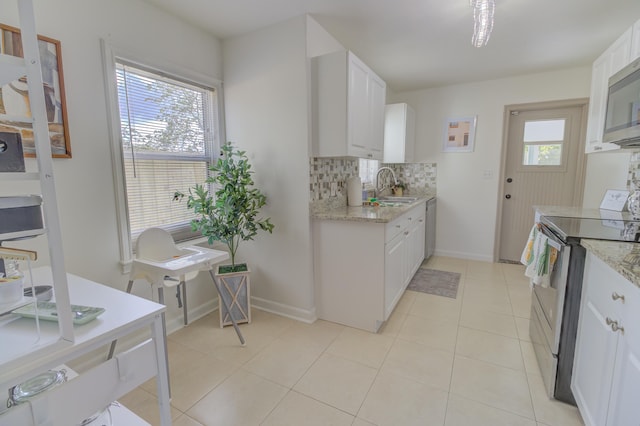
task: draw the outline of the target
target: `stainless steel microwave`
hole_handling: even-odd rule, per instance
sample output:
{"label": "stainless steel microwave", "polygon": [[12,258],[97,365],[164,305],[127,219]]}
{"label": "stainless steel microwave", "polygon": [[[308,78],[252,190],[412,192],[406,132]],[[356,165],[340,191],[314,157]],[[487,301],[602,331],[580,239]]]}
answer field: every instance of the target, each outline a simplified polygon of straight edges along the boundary
{"label": "stainless steel microwave", "polygon": [[612,76],[609,80],[605,119],[604,126],[603,141],[617,144],[624,148],[640,148],[640,57]]}

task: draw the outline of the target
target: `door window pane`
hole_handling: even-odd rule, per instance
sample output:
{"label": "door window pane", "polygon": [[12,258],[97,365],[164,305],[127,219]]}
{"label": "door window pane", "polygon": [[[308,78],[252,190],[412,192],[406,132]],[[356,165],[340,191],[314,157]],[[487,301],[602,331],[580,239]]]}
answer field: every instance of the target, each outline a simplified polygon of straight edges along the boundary
{"label": "door window pane", "polygon": [[537,145],[529,144],[524,145],[524,152],[523,165],[534,166],[556,166],[561,165],[562,153],[562,144]]}
{"label": "door window pane", "polygon": [[559,119],[555,120],[529,121],[525,121],[524,132],[524,142],[536,142],[559,141],[563,141],[564,137],[565,119]]}

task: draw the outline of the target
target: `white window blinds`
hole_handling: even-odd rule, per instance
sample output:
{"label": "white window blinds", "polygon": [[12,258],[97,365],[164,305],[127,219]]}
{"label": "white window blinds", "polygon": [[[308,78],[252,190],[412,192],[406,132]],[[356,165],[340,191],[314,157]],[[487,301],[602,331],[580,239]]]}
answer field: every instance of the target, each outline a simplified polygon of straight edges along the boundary
{"label": "white window blinds", "polygon": [[126,198],[130,232],[133,238],[149,227],[161,227],[170,231],[177,242],[194,237],[190,230],[189,221],[195,217],[186,207],[186,203],[172,201],[175,191],[187,192],[190,187],[205,181],[211,161],[216,132],[214,119],[217,115],[216,92],[211,88],[206,88],[118,61],[116,67],[123,159],[126,188]]}

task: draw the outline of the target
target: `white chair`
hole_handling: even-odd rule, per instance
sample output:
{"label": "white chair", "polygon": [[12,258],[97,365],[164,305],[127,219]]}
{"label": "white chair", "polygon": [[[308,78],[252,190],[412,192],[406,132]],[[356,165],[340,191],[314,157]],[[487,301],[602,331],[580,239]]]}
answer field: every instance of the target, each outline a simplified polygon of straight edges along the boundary
{"label": "white chair", "polygon": [[[184,255],[184,252],[177,247],[170,233],[163,229],[159,228],[148,228],[139,235],[136,246],[136,258],[149,260],[157,262],[165,262]],[[178,306],[183,308],[183,319],[184,325],[188,325],[188,310],[187,303],[186,282],[192,280],[199,274],[199,270],[192,271],[175,277],[165,275],[160,283],[157,276],[152,276],[136,267],[132,267],[131,273],[126,292],[131,293],[132,287],[135,280],[140,279],[145,279],[152,285],[152,292],[157,290],[158,296],[158,302],[164,305],[164,287],[171,288],[176,288],[176,296],[178,300]],[[182,297],[180,294],[180,289],[182,289]]]}
{"label": "white chair", "polygon": [[[164,304],[164,287],[177,287],[178,296],[182,285],[182,301],[184,324],[188,325],[187,309],[186,282],[194,278],[201,271],[208,271],[212,278],[218,292],[220,295],[220,288],[212,271],[214,265],[229,258],[229,254],[225,251],[211,249],[195,246],[184,247],[180,248],[176,246],[172,236],[165,230],[158,228],[148,228],[139,235],[136,246],[136,256],[133,261],[126,293],[131,293],[133,283],[137,280],[145,280],[152,286],[152,292],[158,292],[158,303]],[[242,345],[246,343],[237,325],[236,321],[232,318],[233,325]],[[117,341],[113,341],[110,348],[108,359],[112,359]],[[166,323],[163,313],[162,318],[163,331],[166,336]],[[230,311],[227,302],[221,297],[227,311]]]}

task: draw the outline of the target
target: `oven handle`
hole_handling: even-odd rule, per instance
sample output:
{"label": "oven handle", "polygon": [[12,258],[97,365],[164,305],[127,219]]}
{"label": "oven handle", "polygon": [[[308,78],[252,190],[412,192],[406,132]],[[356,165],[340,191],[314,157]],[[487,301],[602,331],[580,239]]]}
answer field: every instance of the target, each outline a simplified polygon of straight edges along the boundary
{"label": "oven handle", "polygon": [[559,240],[553,232],[548,227],[541,223],[540,225],[540,229],[544,236],[546,236],[548,240],[549,245],[550,245],[560,251],[566,246],[566,244]]}

